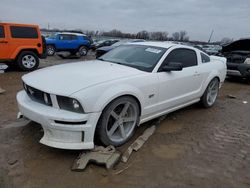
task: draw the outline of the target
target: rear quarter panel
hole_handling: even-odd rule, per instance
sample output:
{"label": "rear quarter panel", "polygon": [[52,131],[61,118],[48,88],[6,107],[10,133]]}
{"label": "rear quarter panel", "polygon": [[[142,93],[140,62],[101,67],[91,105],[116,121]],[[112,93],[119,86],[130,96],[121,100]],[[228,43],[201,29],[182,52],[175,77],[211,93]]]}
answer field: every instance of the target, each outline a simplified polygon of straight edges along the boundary
{"label": "rear quarter panel", "polygon": [[206,73],[203,75],[205,75],[201,93],[202,96],[208,85],[213,78],[218,77],[220,81],[221,84],[221,86],[224,81],[226,77],[226,73],[227,69],[226,64],[226,59],[224,58],[219,57],[215,56],[210,56],[211,60],[211,62],[206,63],[202,63],[200,64],[201,72]]}

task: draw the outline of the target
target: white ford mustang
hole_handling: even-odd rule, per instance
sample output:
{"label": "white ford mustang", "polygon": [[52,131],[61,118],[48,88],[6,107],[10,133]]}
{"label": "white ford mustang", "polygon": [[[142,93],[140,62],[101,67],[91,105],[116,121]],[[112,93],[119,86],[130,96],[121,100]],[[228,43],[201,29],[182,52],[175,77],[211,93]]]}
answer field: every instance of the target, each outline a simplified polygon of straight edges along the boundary
{"label": "white ford mustang", "polygon": [[111,145],[118,146],[123,144],[130,139],[139,124],[200,101],[206,107],[210,107],[215,103],[221,83],[224,82],[226,74],[226,59],[221,57],[209,56],[200,50],[187,46],[163,42],[140,42],[121,46],[100,57],[98,60],[60,65],[38,70],[22,77],[24,89],[17,94],[17,98],[20,114],[42,125],[45,134],[39,142],[52,147],[67,149],[92,149],[94,146],[94,138],[98,139],[105,145]]}

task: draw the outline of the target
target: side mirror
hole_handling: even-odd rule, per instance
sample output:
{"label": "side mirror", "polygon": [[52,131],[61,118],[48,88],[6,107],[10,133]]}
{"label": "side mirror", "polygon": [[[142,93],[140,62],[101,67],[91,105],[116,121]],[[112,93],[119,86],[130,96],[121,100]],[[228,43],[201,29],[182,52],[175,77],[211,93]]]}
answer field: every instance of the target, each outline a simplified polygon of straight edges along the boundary
{"label": "side mirror", "polygon": [[181,71],[183,69],[183,65],[184,64],[175,62],[171,62],[161,68],[161,71],[165,72],[176,71]]}

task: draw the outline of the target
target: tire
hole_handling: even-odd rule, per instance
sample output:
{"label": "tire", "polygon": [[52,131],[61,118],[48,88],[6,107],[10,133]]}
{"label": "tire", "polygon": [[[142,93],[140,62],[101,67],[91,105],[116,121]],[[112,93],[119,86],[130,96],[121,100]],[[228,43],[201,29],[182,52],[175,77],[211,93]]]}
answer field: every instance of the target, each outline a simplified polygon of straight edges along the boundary
{"label": "tire", "polygon": [[52,45],[47,45],[47,55],[49,56],[53,56],[55,54],[56,50],[54,46]]}
{"label": "tire", "polygon": [[82,56],[86,56],[88,52],[88,48],[84,46],[80,46],[78,50],[79,55]]}
{"label": "tire", "polygon": [[21,69],[23,71],[32,71],[38,68],[39,66],[39,59],[35,52],[29,51],[24,51],[20,53],[17,59],[17,63],[20,70]]}
{"label": "tire", "polygon": [[132,137],[139,122],[139,106],[137,102],[134,98],[128,96],[124,96],[116,99],[109,103],[103,111],[101,116],[98,122],[96,130],[96,138],[100,141],[106,146],[110,145],[117,146],[123,145],[125,143]]}
{"label": "tire", "polygon": [[218,78],[215,78],[211,80],[206,89],[202,97],[201,98],[201,103],[205,108],[209,108],[213,106],[217,98],[219,91],[219,82]]}

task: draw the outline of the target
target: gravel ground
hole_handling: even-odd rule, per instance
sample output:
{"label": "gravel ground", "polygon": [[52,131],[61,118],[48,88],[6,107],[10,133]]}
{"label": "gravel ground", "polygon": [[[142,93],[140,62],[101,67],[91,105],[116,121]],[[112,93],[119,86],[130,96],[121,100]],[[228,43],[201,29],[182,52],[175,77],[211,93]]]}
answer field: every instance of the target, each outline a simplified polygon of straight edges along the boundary
{"label": "gravel ground", "polygon": [[[0,86],[6,90],[5,94],[0,95],[0,187],[36,188],[45,187],[49,188],[78,187],[170,187],[195,187],[200,188],[229,187],[250,187],[250,115],[250,85],[243,81],[227,81],[222,88],[217,102],[213,108],[203,109],[197,104],[170,114],[157,127],[156,132],[138,152],[134,153],[127,164],[120,163],[111,171],[91,164],[84,172],[72,172],[70,168],[79,151],[58,150],[39,144],[39,140],[43,133],[40,125],[33,122],[16,121],[17,108],[15,98],[16,93],[23,87],[20,78],[24,73],[12,71],[0,75]],[[58,57],[51,57],[41,62],[41,67],[57,64],[79,61],[78,59],[62,60]],[[153,122],[150,122],[139,127],[132,141],[146,128]],[[125,168],[128,168],[118,175],[115,173]],[[228,98],[229,94],[236,96],[236,99]],[[117,149],[123,151],[129,144]],[[92,59],[91,55],[86,58],[80,60]],[[245,105],[243,101],[249,101]]]}

